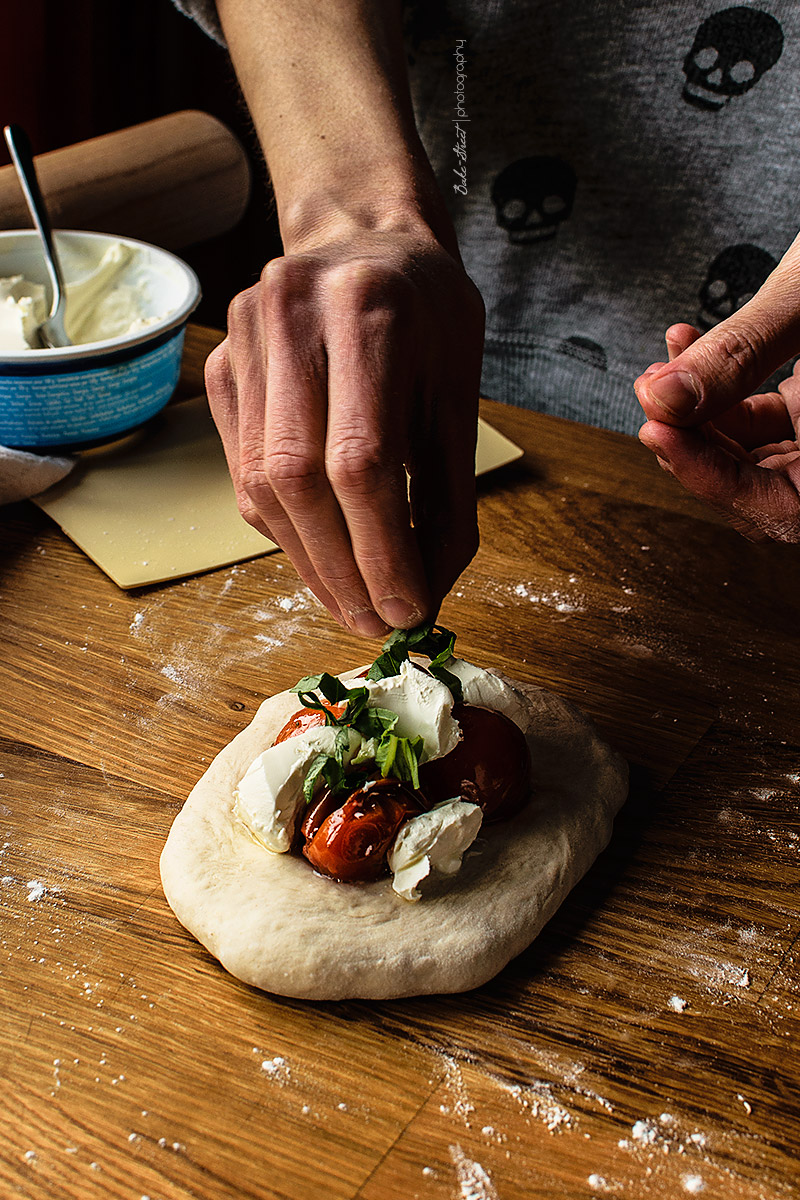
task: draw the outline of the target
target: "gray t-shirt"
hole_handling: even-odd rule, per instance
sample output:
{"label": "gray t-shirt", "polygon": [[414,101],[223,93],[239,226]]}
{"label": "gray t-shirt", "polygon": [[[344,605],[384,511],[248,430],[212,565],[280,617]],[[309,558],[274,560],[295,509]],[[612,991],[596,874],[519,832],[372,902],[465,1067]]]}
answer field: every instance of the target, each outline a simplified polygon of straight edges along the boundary
{"label": "gray t-shirt", "polygon": [[[793,135],[800,127],[800,4],[795,0],[729,6],[694,0],[578,0],[554,6],[551,0],[413,0],[405,6],[410,73],[418,126],[453,216],[466,268],[482,292],[487,307],[487,333],[482,386],[485,395],[513,404],[633,433],[644,419],[632,391],[632,380],[652,361],[665,358],[663,331],[678,320],[707,329],[743,304],[772,270],[800,229],[800,161]],[[214,28],[213,5],[179,0],[179,5]]]}

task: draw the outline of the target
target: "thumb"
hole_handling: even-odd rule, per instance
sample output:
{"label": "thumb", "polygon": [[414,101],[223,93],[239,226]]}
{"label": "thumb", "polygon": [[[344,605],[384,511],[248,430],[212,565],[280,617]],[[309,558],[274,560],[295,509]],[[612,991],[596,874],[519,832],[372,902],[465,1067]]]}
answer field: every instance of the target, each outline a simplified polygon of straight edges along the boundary
{"label": "thumb", "polygon": [[800,236],[756,294],[738,311],[688,346],[667,365],[640,378],[637,382],[637,395],[648,418],[671,425],[696,426],[714,418],[750,395],[800,348]]}

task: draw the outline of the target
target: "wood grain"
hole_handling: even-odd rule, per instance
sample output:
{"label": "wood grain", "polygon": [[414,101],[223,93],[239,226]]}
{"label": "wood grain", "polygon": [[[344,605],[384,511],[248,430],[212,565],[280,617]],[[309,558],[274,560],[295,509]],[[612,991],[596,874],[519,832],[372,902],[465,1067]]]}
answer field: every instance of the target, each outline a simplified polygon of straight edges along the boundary
{"label": "wood grain", "polygon": [[[608,848],[533,946],[483,989],[461,996],[319,1005],[270,998],[233,980],[175,921],[160,892],[157,859],[173,815],[215,752],[249,720],[261,698],[315,667],[343,668],[367,660],[374,649],[337,630],[280,554],[134,594],[121,593],[31,504],[2,512],[0,770],[0,1049],[4,1126],[0,1144],[0,1195],[40,1200],[236,1199],[505,1200],[611,1195],[633,1200],[700,1194],[718,1200],[784,1200],[796,1193],[798,1146],[800,763],[796,698],[800,677],[796,612],[800,567],[796,552],[745,543],[677,489],[632,439],[486,403],[483,414],[527,450],[523,461],[481,484],[482,549],[442,610],[465,655],[554,689],[581,705],[634,763],[634,789]],[[191,331],[182,394],[196,394],[206,351],[220,335]]]}
{"label": "wood grain", "polygon": [[[36,166],[52,222],[57,227],[96,231],[138,238],[174,251],[228,231],[242,218],[250,193],[250,169],[246,154],[234,134],[211,115],[189,109],[36,156]],[[31,222],[13,166],[0,167],[0,229],[28,229]]]}

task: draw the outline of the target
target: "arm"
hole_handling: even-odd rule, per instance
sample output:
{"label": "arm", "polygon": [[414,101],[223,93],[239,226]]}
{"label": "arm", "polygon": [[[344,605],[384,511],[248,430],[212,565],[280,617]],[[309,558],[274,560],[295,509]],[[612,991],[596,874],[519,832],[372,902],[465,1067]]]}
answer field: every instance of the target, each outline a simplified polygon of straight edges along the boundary
{"label": "arm", "polygon": [[392,0],[218,0],[221,23],[272,175],[285,254],[267,265],[258,284],[232,301],[227,339],[208,361],[207,380],[212,409],[223,439],[241,510],[247,519],[284,548],[307,583],[341,621],[365,635],[380,636],[389,625],[412,626],[433,613],[477,547],[474,458],[483,322],[482,303],[461,264],[451,224],[414,126],[401,36],[400,5]]}

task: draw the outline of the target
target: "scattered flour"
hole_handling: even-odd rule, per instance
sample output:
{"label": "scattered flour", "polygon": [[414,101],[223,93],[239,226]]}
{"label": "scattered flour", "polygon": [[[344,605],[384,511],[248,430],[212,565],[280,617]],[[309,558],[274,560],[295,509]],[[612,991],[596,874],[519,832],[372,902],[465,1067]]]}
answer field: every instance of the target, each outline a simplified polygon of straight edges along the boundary
{"label": "scattered flour", "polygon": [[27,901],[32,902],[40,900],[46,893],[46,888],[39,880],[30,880],[26,885],[28,890]]}
{"label": "scattered flour", "polygon": [[588,1176],[587,1181],[591,1188],[596,1191],[610,1191],[609,1186],[604,1177],[595,1173],[593,1173]]}
{"label": "scattered flour", "polygon": [[185,671],[183,671],[171,664],[166,664],[161,669],[161,674],[170,680],[184,687],[189,686],[190,682]]}
{"label": "scattered flour", "polygon": [[674,1011],[680,1013],[684,1012],[687,1007],[687,1001],[676,995],[670,997],[668,1003],[668,1007]]}
{"label": "scattered flour", "polygon": [[450,1155],[454,1166],[460,1190],[461,1200],[499,1200],[498,1194],[488,1173],[479,1162],[469,1159],[459,1144],[449,1146]]}
{"label": "scattered flour", "polygon": [[701,1192],[705,1189],[705,1182],[702,1176],[694,1174],[687,1174],[682,1176],[681,1180],[684,1190],[692,1194],[697,1194]]}
{"label": "scattered flour", "polygon": [[[445,1084],[452,1097],[452,1108],[455,1113],[462,1118],[466,1126],[470,1127],[469,1116],[475,1109],[469,1099],[459,1064],[455,1058],[447,1054],[441,1055],[445,1068]],[[443,1112],[447,1106],[441,1106]]]}
{"label": "scattered flour", "polygon": [[255,634],[255,640],[264,646],[269,649],[277,649],[283,646],[284,643],[279,639],[265,634]]}
{"label": "scattered flour", "polygon": [[658,1137],[658,1129],[654,1122],[647,1120],[641,1119],[636,1121],[632,1127],[632,1137],[637,1141],[643,1144],[650,1145],[654,1144]]}
{"label": "scattered flour", "polygon": [[261,1064],[262,1071],[269,1077],[282,1085],[289,1081],[291,1077],[291,1070],[287,1061],[283,1056],[278,1055],[271,1059],[264,1059]]}
{"label": "scattered flour", "polygon": [[528,600],[532,603],[537,603],[552,607],[559,613],[572,613],[586,611],[580,598],[572,597],[555,589],[550,592],[540,592],[533,590],[533,584],[518,583],[514,588],[514,595]]}
{"label": "scattered flour", "polygon": [[573,1118],[569,1110],[556,1100],[548,1083],[539,1083],[523,1088],[518,1085],[505,1085],[505,1088],[511,1096],[515,1098],[523,1108],[529,1110],[532,1116],[542,1121],[550,1133],[573,1128]]}
{"label": "scattered flour", "polygon": [[283,596],[279,598],[274,602],[276,606],[284,612],[292,612],[296,610],[306,610],[315,600],[313,593],[307,588],[300,588],[291,596]]}

